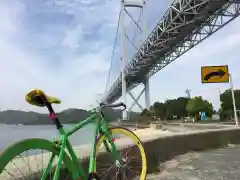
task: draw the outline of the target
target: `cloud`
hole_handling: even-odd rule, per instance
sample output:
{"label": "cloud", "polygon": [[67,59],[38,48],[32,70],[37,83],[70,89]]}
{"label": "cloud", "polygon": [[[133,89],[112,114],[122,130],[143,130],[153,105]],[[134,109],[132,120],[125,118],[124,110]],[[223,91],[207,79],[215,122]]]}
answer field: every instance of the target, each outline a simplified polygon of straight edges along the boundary
{"label": "cloud", "polygon": [[[18,2],[14,3],[7,3],[7,1],[1,1],[0,12],[0,22],[1,35],[4,35],[0,37],[2,38],[5,36],[10,36],[14,34],[17,30],[20,22],[19,23],[18,19],[19,21],[18,16],[23,16],[25,10],[23,6],[19,3]],[[11,9],[4,7],[8,4],[10,7],[11,4]]]}
{"label": "cloud", "polygon": [[74,29],[70,30],[66,33],[66,35],[63,40],[63,45],[69,46],[71,48],[79,48],[79,44],[78,41],[82,41],[84,39],[79,39],[76,37],[80,36],[81,38],[83,31],[82,33],[82,28],[80,25],[78,26]]}
{"label": "cloud", "polygon": [[[78,32],[80,25],[76,26],[75,31],[70,31],[72,27],[65,26],[62,30],[62,36],[51,34],[51,26],[44,19],[37,25],[49,27],[41,32],[36,32],[36,28],[32,28],[26,29],[31,23],[31,14],[27,14],[27,11],[22,11],[27,5],[23,4],[18,1],[11,1],[10,4],[4,2],[1,6],[5,11],[1,11],[1,22],[0,30],[1,34],[0,49],[1,54],[0,61],[3,75],[0,79],[1,93],[1,97],[0,106],[2,110],[11,109],[31,110],[44,112],[47,111],[39,108],[33,108],[24,101],[24,96],[30,89],[37,88],[41,88],[51,95],[55,95],[62,99],[63,104],[56,106],[58,111],[71,107],[80,108],[86,108],[95,101],[95,94],[103,92],[106,79],[106,74],[108,69],[109,49],[110,45],[106,44],[100,48],[101,41],[96,41],[95,45],[85,43],[71,42],[71,38],[75,37],[79,40],[84,39],[84,35]],[[86,44],[85,48],[93,46],[83,53],[76,48],[81,48],[82,44]],[[15,14],[11,14],[12,4],[16,9]],[[69,46],[70,49],[64,50],[63,46]],[[54,41],[64,42],[61,44],[55,44]],[[58,55],[62,57],[59,59],[53,59]],[[52,52],[46,52],[45,49],[52,50]],[[44,37],[44,41],[37,36]],[[69,34],[74,33],[69,39]],[[77,46],[70,46],[75,43]],[[19,25],[17,22],[23,22]],[[20,37],[15,39],[12,37]],[[93,34],[95,32],[88,32]],[[30,41],[34,39],[36,41]]]}

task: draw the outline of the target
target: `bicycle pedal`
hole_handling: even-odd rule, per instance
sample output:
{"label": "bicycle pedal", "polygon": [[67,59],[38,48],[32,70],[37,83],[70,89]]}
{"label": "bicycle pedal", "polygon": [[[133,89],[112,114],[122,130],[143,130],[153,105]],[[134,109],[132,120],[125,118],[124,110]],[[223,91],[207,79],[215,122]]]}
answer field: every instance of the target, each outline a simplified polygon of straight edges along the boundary
{"label": "bicycle pedal", "polygon": [[100,180],[100,179],[97,174],[98,173],[90,173],[88,176],[88,180]]}

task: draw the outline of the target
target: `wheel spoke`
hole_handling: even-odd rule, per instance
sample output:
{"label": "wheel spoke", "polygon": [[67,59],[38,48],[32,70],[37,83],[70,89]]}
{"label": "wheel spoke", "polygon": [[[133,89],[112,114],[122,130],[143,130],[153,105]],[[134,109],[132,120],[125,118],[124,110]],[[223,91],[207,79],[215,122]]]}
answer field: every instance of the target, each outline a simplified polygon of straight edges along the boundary
{"label": "wheel spoke", "polygon": [[[109,167],[108,169],[103,172],[104,176],[102,179],[104,179],[106,176],[107,178],[107,176],[111,169],[112,171],[113,167]],[[106,173],[104,173],[105,171]],[[108,172],[106,172],[106,171],[107,171]]]}
{"label": "wheel spoke", "polygon": [[11,160],[11,161],[13,164],[17,169],[20,174],[24,177],[25,177],[26,180],[26,178],[24,174],[23,174],[15,163]]}
{"label": "wheel spoke", "polygon": [[9,175],[15,179],[16,179],[14,175],[7,170],[5,169],[7,168],[4,168],[4,172],[5,170]]}

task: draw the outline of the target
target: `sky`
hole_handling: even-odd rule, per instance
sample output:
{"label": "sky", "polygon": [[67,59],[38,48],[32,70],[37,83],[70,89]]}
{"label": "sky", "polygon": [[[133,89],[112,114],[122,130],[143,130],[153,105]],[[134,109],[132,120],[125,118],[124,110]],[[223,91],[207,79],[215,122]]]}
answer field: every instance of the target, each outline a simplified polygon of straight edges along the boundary
{"label": "sky", "polygon": [[[29,111],[46,112],[46,109],[31,106],[24,99],[26,93],[32,89],[37,88],[44,90],[47,94],[58,97],[62,100],[62,104],[58,105],[53,105],[57,112],[69,108],[78,108],[89,109],[90,107],[105,89],[113,48],[114,39],[116,32],[120,7],[120,2],[117,0],[39,0],[35,1],[29,0],[0,0],[0,64],[1,70],[0,85],[1,89],[0,98],[0,111],[11,109]],[[240,63],[239,59],[240,55],[240,18],[238,18],[193,49],[182,56],[152,77],[150,81],[150,95],[151,103],[158,101],[163,101],[181,96],[186,96],[185,92],[186,88],[191,90],[191,96],[195,96],[199,95],[213,103],[215,108],[219,108],[219,103],[218,90],[222,92],[229,87],[229,84],[201,84],[201,66],[210,65],[218,65],[227,64],[233,77],[234,88],[240,88]],[[159,0],[149,0],[147,6],[146,12],[149,32],[153,28],[163,15],[172,0],[164,0],[158,7]],[[120,45],[120,31],[117,40],[116,53],[113,59],[113,67],[111,71],[110,82],[113,82],[119,73],[121,64],[120,57],[121,50]],[[134,25],[126,17],[127,32],[133,32]],[[140,86],[134,90],[135,95],[143,88]],[[138,18],[140,12],[134,10],[132,13]],[[134,48],[129,46],[129,54],[134,53]],[[130,97],[128,97],[128,104],[131,105]],[[140,101],[143,105],[143,97]]]}

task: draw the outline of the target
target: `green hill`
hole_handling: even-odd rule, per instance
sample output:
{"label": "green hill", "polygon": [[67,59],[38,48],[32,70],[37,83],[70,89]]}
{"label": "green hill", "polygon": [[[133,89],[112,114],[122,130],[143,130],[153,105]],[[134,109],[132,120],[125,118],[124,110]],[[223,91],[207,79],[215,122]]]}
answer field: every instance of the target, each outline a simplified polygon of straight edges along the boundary
{"label": "green hill", "polygon": [[[52,124],[51,120],[49,119],[47,114],[42,114],[34,112],[30,112],[11,110],[6,110],[8,111],[4,111],[0,112],[0,124],[21,124],[25,125],[46,124]],[[67,109],[57,114],[62,124],[69,124],[78,122],[90,115],[90,112],[86,110],[80,109]],[[104,112],[105,118],[109,121],[115,121],[117,118],[121,118],[121,111],[117,109],[105,109]],[[139,115],[139,113],[134,112],[130,112],[130,116],[132,120],[136,119]]]}

